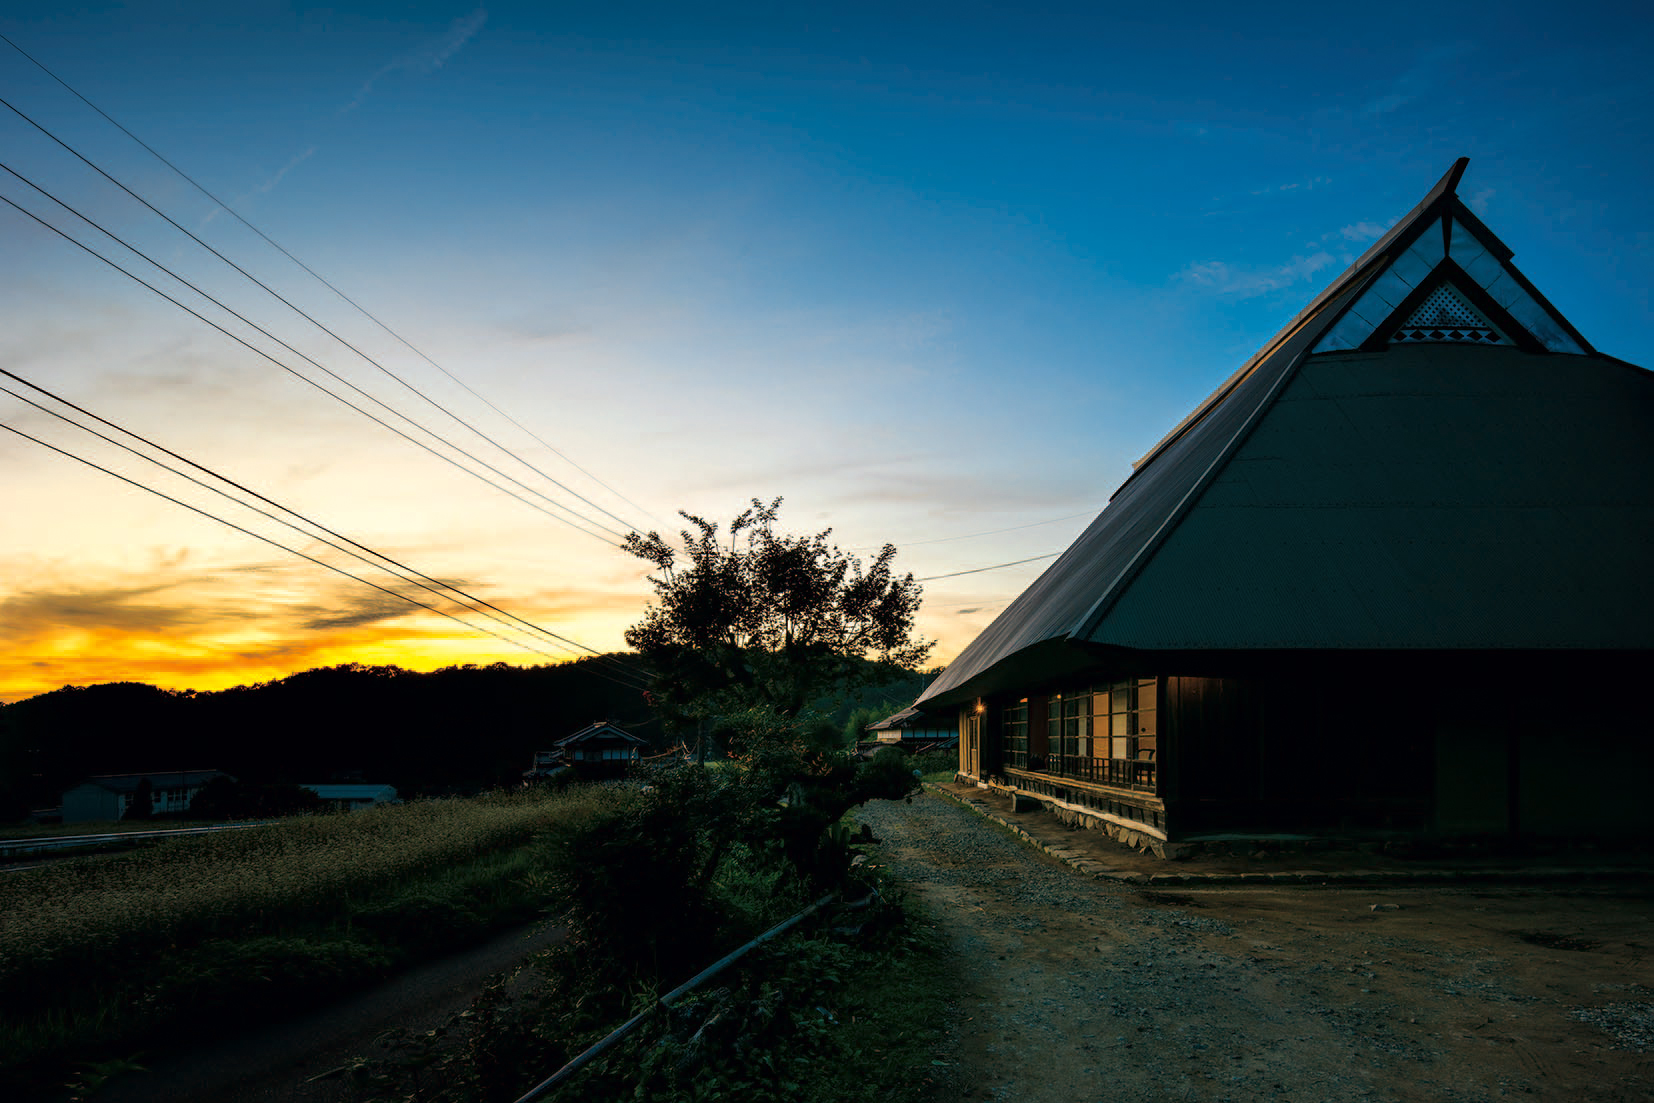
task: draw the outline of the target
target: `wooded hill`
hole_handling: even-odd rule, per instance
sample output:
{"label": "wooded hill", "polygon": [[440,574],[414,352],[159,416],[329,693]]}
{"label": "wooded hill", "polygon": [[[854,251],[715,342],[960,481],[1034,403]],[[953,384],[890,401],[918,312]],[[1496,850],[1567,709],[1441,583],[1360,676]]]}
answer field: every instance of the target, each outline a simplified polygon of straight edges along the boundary
{"label": "wooded hill", "polygon": [[[0,707],[0,820],[19,820],[29,809],[55,805],[63,789],[89,774],[216,768],[253,784],[362,780],[392,784],[405,796],[463,793],[519,783],[533,753],[597,720],[607,719],[661,747],[665,742],[660,724],[640,690],[616,682],[616,661],[642,674],[634,655],[619,654],[548,666],[458,666],[427,673],[355,664],[309,670],[283,679],[215,692],[170,691],[135,682],[69,687]],[[864,691],[842,708],[918,692],[918,680],[893,681]]]}
{"label": "wooded hill", "polygon": [[67,687],[0,708],[0,818],[16,818],[19,809],[54,804],[63,788],[90,774],[213,768],[251,783],[318,782],[349,778],[393,784],[404,796],[464,792],[519,782],[532,753],[598,719],[607,719],[654,741],[659,727],[640,691],[615,681],[614,659],[636,669],[634,657],[620,655],[545,666],[458,666],[421,674],[396,667],[353,664],[308,670],[282,679],[215,692],[168,691],[136,682]]}

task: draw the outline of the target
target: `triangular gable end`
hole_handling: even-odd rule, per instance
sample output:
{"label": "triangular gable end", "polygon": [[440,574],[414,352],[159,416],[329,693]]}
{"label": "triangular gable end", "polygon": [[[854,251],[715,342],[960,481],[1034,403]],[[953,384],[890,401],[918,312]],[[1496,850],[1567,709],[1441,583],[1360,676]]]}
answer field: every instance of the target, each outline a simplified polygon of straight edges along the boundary
{"label": "triangular gable end", "polygon": [[1311,354],[1352,350],[1376,351],[1392,343],[1446,342],[1468,344],[1513,344],[1531,351],[1583,355],[1595,354],[1590,345],[1510,262],[1513,253],[1469,211],[1450,189],[1441,196],[1436,211],[1416,211],[1418,226],[1395,237],[1383,266],[1369,285],[1311,350]]}

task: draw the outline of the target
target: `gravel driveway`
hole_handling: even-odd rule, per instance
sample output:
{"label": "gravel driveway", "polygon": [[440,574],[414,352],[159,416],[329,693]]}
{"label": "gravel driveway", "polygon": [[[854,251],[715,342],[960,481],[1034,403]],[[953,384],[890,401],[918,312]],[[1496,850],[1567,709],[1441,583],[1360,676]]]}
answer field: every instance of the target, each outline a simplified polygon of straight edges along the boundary
{"label": "gravel driveway", "polygon": [[1654,1098],[1654,975],[1642,940],[1654,937],[1654,897],[1643,884],[1551,889],[1531,886],[1229,887],[1152,892],[1081,875],[951,801],[927,793],[908,804],[874,801],[860,816],[884,842],[883,861],[931,913],[956,951],[964,991],[954,1025],[952,1074],[940,1097],[1062,1103],[1186,1100],[1491,1100],[1508,1097],[1641,1102]]}

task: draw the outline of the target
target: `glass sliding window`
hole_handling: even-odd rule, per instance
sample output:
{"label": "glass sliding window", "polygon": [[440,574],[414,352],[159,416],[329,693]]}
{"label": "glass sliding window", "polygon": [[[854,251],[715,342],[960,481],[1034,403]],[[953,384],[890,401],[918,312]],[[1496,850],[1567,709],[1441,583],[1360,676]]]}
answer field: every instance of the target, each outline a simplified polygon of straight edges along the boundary
{"label": "glass sliding window", "polygon": [[1062,736],[1063,698],[1061,694],[1054,694],[1048,697],[1046,715],[1046,729],[1047,741],[1046,752],[1048,764],[1044,768],[1056,772],[1059,766],[1062,752]]}
{"label": "glass sliding window", "polygon": [[1006,760],[1006,765],[1021,768],[1027,768],[1029,713],[1028,701],[1023,697],[1003,710],[1002,737]]}
{"label": "glass sliding window", "polygon": [[1083,761],[1090,758],[1092,742],[1092,696],[1088,689],[1076,692],[1053,694],[1047,698],[1045,723],[1046,749],[1043,761],[1037,755],[1030,758],[1030,768],[1079,777],[1087,769]]}
{"label": "glass sliding window", "polygon": [[[1072,724],[1072,734],[1065,732],[1065,738],[1071,738],[1073,745],[1070,753],[1080,758],[1089,758],[1091,754],[1091,703],[1089,691],[1074,694],[1065,700],[1065,725]],[[1068,711],[1072,704],[1072,714]]]}
{"label": "glass sliding window", "polygon": [[1096,756],[1119,760],[1150,759],[1155,757],[1158,732],[1156,678],[1140,678],[1103,683],[1094,689],[1095,711],[1094,752]]}

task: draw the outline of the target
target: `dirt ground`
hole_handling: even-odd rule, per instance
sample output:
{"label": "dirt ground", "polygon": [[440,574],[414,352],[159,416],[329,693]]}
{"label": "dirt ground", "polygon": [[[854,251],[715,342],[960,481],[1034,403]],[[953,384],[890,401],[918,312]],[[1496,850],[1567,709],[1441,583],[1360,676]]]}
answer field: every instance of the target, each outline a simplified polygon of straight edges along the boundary
{"label": "dirt ground", "polygon": [[938,1098],[1071,1103],[1144,1100],[1314,1100],[1481,1101],[1508,1097],[1576,1101],[1654,1100],[1654,926],[1654,884],[1626,879],[1541,885],[1443,879],[1385,886],[1241,885],[1142,887],[1086,875],[1048,857],[958,804],[928,794],[907,805],[874,802],[863,811],[884,844],[881,858],[926,906],[956,951],[966,986]]}

